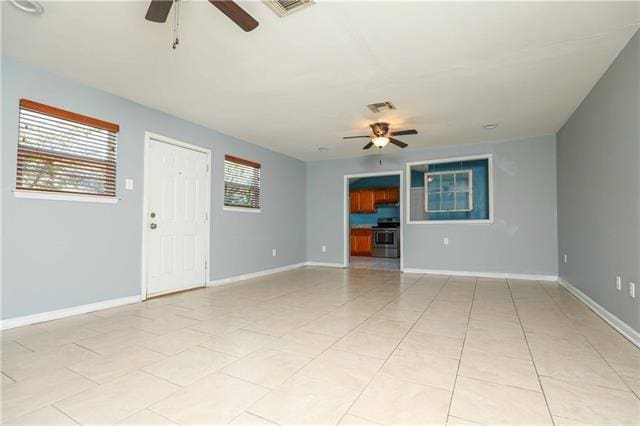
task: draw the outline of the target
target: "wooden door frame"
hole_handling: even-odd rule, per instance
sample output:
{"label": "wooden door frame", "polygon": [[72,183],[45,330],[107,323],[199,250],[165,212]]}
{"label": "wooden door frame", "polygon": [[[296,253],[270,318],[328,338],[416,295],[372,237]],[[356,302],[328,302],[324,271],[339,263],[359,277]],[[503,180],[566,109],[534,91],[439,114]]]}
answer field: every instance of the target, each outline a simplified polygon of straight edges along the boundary
{"label": "wooden door frame", "polygon": [[[203,153],[207,155],[207,159],[208,177],[205,192],[207,210],[206,215],[205,245],[206,259],[205,278],[202,286],[206,286],[211,276],[210,247],[211,223],[211,186],[212,166],[212,152],[210,149],[188,143],[171,138],[148,131],[145,131],[144,144],[143,188],[142,238],[141,269],[141,300],[146,300],[148,288],[147,284],[148,278],[147,273],[148,257],[148,245],[149,207],[149,172],[150,156],[149,147],[152,139],[159,142]],[[174,292],[171,291],[167,292],[155,294],[153,296]]]}
{"label": "wooden door frame", "polygon": [[350,220],[349,184],[349,180],[355,178],[360,178],[397,175],[400,177],[399,188],[400,225],[400,272],[404,272],[404,248],[405,244],[404,235],[404,192],[402,189],[404,186],[404,174],[403,170],[393,170],[395,171],[376,172],[349,174],[344,174],[343,193],[343,262],[342,267],[349,268],[350,248],[350,233],[349,224]]}

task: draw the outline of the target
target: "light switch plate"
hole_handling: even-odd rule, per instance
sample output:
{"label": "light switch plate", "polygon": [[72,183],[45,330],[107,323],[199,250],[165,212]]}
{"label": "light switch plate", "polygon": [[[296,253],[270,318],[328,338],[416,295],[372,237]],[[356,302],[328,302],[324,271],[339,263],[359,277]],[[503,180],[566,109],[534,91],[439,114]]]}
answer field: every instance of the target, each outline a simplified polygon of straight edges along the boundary
{"label": "light switch plate", "polygon": [[277,254],[277,251],[274,247],[274,249],[272,249],[272,255],[274,258]]}
{"label": "light switch plate", "polygon": [[126,178],[125,181],[125,189],[128,190],[133,190],[134,188],[134,183],[133,179],[129,178]]}
{"label": "light switch plate", "polygon": [[444,245],[448,245],[449,243],[449,239],[448,237],[444,237],[443,239],[443,243]]}
{"label": "light switch plate", "polygon": [[564,263],[566,264],[568,261],[568,255],[566,254],[564,254],[563,259]]}
{"label": "light switch plate", "polygon": [[327,249],[326,245],[322,245],[321,250],[323,251],[321,252],[326,252],[327,250]]}
{"label": "light switch plate", "polygon": [[629,295],[631,298],[635,298],[635,283],[633,282],[629,282]]}
{"label": "light switch plate", "polygon": [[616,289],[619,291],[621,291],[621,285],[622,281],[621,280],[621,276],[617,275],[619,276],[616,276]]}

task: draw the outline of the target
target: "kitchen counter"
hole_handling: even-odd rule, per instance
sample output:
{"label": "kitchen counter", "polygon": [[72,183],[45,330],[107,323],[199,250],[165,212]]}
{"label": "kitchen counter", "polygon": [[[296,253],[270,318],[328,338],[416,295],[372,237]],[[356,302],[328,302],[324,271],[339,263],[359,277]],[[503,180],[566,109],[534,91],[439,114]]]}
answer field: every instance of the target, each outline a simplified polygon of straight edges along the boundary
{"label": "kitchen counter", "polygon": [[370,224],[353,224],[352,226],[351,224],[351,229],[370,229],[375,226],[377,226],[378,225]]}

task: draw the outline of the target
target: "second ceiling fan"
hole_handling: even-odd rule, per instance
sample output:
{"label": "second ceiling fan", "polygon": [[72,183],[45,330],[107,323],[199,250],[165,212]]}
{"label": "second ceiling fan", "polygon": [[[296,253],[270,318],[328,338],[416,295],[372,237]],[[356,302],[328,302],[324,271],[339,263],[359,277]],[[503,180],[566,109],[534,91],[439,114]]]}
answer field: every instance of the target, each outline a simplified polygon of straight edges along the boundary
{"label": "second ceiling fan", "polygon": [[409,145],[393,137],[394,136],[418,134],[417,130],[411,129],[389,132],[389,124],[384,122],[377,122],[370,125],[374,135],[350,136],[343,137],[343,139],[364,138],[371,138],[370,142],[363,147],[363,149],[368,149],[375,145],[379,148],[384,148],[389,142],[401,148],[405,148]]}
{"label": "second ceiling fan", "polygon": [[[235,2],[230,0],[209,0],[209,2],[223,13],[236,24],[246,32],[252,31],[260,24],[256,20]],[[154,22],[162,23],[166,22],[168,16],[174,2],[178,0],[152,0],[146,14],[145,19]]]}

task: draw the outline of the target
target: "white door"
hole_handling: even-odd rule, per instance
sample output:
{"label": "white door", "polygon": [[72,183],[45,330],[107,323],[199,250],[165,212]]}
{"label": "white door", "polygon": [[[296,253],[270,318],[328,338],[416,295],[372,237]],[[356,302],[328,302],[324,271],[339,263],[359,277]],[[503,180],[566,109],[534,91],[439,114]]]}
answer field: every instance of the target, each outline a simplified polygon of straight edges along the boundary
{"label": "white door", "polygon": [[207,273],[206,269],[208,220],[209,157],[206,153],[151,139],[149,143],[149,159],[147,177],[148,202],[146,211],[147,261],[147,295],[161,294],[205,285],[207,281]]}

